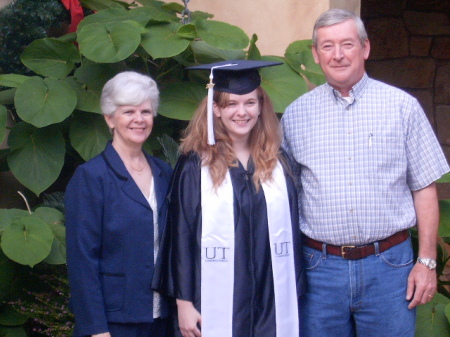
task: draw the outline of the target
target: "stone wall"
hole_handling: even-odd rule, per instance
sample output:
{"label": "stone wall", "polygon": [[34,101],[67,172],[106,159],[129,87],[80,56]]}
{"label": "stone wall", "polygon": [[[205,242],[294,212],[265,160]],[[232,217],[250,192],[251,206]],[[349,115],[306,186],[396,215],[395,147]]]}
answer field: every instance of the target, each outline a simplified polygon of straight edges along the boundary
{"label": "stone wall", "polygon": [[[436,133],[449,162],[450,160],[450,17],[450,2],[446,0],[361,0],[361,16],[366,25],[371,45],[371,53],[367,65],[367,72],[372,77],[401,88],[413,95],[420,101]],[[450,184],[441,184],[439,190],[441,198],[450,199]]]}

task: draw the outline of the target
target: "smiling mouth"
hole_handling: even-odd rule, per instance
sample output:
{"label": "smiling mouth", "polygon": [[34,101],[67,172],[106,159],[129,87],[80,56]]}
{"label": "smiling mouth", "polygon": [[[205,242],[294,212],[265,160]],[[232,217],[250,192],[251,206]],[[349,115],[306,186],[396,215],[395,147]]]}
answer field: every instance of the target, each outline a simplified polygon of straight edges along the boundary
{"label": "smiling mouth", "polygon": [[243,125],[247,124],[249,120],[233,120],[233,122],[239,125]]}

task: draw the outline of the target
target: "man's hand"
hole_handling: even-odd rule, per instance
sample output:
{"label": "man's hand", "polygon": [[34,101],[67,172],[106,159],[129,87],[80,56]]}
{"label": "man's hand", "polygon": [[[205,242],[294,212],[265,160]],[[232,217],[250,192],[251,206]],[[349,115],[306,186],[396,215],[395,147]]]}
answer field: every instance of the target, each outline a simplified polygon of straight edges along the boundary
{"label": "man's hand", "polygon": [[412,309],[418,305],[427,303],[432,300],[433,296],[437,291],[437,281],[436,270],[431,270],[423,264],[416,263],[411,272],[408,278],[408,284],[407,291],[406,300],[411,301],[407,308]]}

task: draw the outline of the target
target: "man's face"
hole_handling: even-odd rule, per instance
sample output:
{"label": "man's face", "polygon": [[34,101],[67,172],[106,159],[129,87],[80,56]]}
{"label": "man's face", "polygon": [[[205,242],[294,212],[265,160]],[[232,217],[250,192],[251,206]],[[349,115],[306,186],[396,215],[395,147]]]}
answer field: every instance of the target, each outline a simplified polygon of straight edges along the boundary
{"label": "man's face", "polygon": [[317,43],[312,50],[315,62],[320,65],[326,77],[328,83],[337,90],[344,96],[348,96],[350,89],[364,76],[364,61],[368,58],[370,50],[370,45],[368,39],[363,46],[359,39],[355,22],[351,19],[343,22],[329,26],[319,28],[317,32]]}

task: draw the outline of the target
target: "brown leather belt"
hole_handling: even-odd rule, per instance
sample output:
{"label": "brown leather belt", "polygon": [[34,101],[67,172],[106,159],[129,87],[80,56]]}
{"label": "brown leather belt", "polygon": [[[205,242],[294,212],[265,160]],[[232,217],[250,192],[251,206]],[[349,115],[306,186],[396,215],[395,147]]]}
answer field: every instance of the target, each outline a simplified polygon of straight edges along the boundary
{"label": "brown leather belt", "polygon": [[[340,256],[345,259],[349,259],[354,260],[364,258],[371,255],[375,255],[375,247],[373,242],[369,244],[360,246],[337,246],[326,244],[326,252],[329,254]],[[394,246],[399,244],[403,242],[409,238],[409,230],[404,230],[385,239],[378,241],[379,247],[379,253],[383,252]],[[316,250],[321,251],[324,243],[315,240],[305,236],[303,236],[303,243],[307,246]]]}

